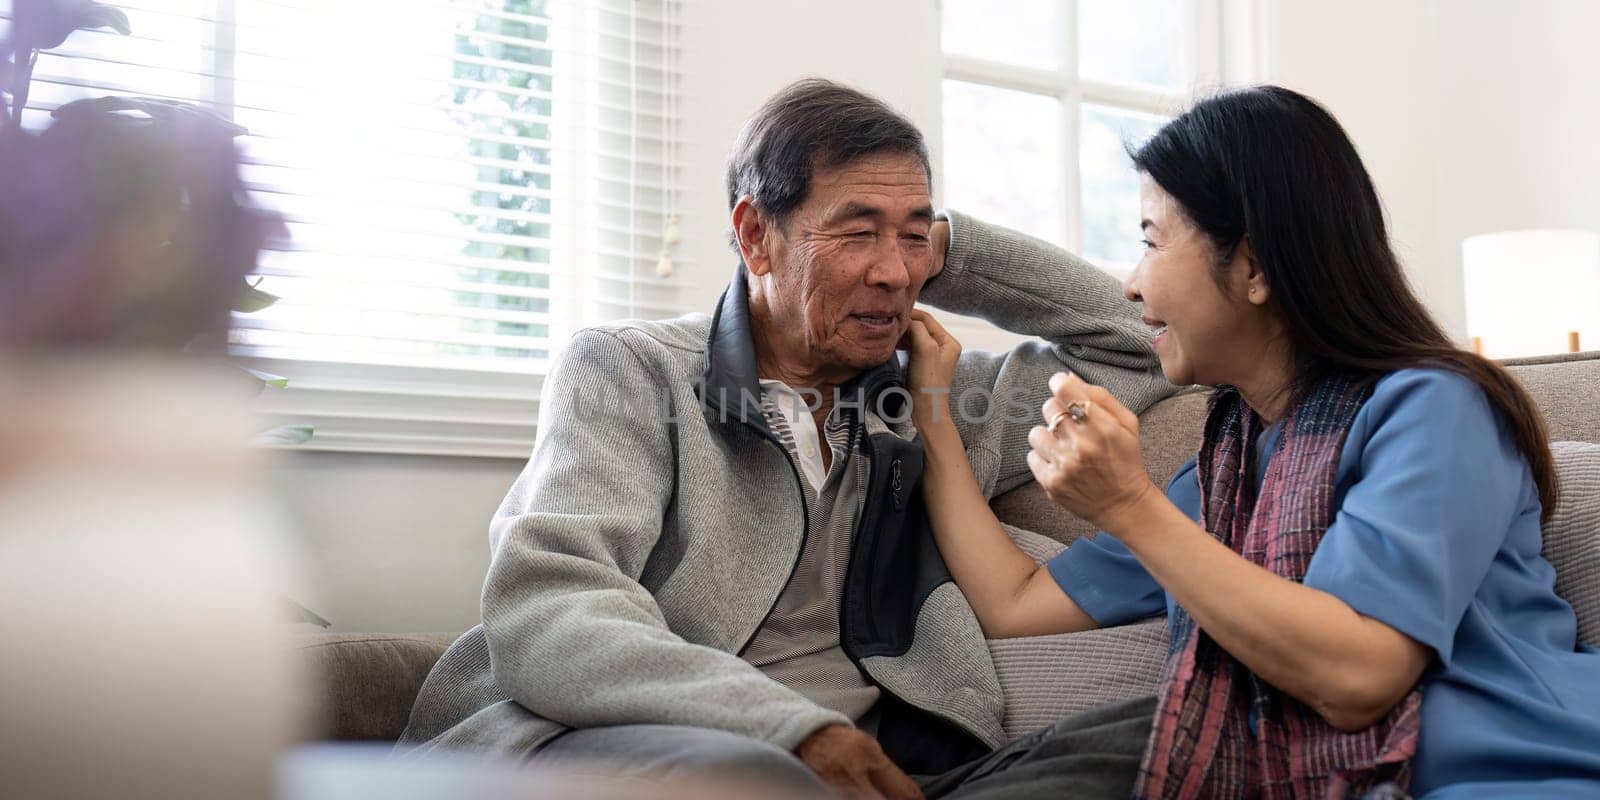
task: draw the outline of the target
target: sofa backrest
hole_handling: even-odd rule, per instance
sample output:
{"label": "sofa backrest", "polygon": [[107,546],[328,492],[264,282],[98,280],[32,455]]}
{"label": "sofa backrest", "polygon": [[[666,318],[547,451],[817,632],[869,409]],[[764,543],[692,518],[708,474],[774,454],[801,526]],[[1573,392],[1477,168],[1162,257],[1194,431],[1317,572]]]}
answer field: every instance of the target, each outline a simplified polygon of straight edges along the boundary
{"label": "sofa backrest", "polygon": [[1543,413],[1550,441],[1576,441],[1600,443],[1600,403],[1596,395],[1600,390],[1600,350],[1581,353],[1533,358],[1507,360],[1503,362],[1530,392]]}
{"label": "sofa backrest", "polygon": [[[1530,392],[1544,414],[1551,441],[1600,442],[1600,355],[1600,351],[1514,360],[1503,362]],[[1140,416],[1141,442],[1146,468],[1158,486],[1163,486],[1183,463],[1195,455],[1200,440],[1209,390],[1190,388],[1157,404]],[[993,508],[1004,523],[1037,532],[1066,543],[1094,531],[1088,524],[1052,503],[1036,483],[1030,482],[994,500]]]}

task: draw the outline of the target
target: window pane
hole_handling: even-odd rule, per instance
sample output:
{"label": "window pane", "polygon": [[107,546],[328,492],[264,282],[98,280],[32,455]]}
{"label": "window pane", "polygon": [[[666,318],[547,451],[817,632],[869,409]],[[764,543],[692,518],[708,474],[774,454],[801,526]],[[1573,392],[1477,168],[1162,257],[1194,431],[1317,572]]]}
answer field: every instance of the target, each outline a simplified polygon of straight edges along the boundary
{"label": "window pane", "polygon": [[1064,244],[1062,108],[1054,97],[946,80],[943,88],[944,184],[945,202],[955,208],[1059,244]]}
{"label": "window pane", "polygon": [[1080,51],[1079,73],[1085,78],[1121,84],[1134,84],[1163,89],[1181,90],[1187,81],[1187,43],[1183,35],[1185,11],[1178,0],[1079,0],[1077,39]]}
{"label": "window pane", "polygon": [[1057,0],[1011,0],[998,12],[994,3],[987,0],[942,0],[942,47],[946,54],[967,56],[1029,67],[1054,70],[1059,66],[1058,48],[1060,21]]}
{"label": "window pane", "polygon": [[[380,0],[311,3],[270,0],[118,0],[136,34],[82,31],[40,58],[25,125],[43,127],[55,107],[80,97],[134,92],[210,106],[242,125],[240,175],[254,202],[282,215],[289,235],[259,254],[260,288],[280,298],[268,309],[235,316],[230,341],[239,356],[538,373],[575,326],[625,317],[666,317],[683,313],[680,285],[653,277],[675,188],[677,145],[666,137],[674,116],[676,25],[666,11],[681,0],[438,0],[421,4],[382,26],[383,35],[351,48],[349,31],[367,31],[387,5]],[[6,25],[16,0],[0,0],[0,25]]]}
{"label": "window pane", "polygon": [[1138,146],[1168,120],[1156,116],[1085,104],[1082,111],[1079,165],[1082,189],[1083,255],[1115,272],[1127,271],[1141,256],[1138,178],[1124,145]]}
{"label": "window pane", "polygon": [[[371,11],[359,4],[339,4],[318,12],[256,0],[236,1],[235,117],[253,133],[241,143],[249,159],[244,178],[276,188],[262,201],[287,215],[295,247],[266,255],[264,289],[282,298],[275,306],[236,321],[234,343],[247,352],[299,359],[523,370],[550,354],[549,254],[552,212],[548,183],[551,133],[550,74],[549,24],[527,25],[549,15],[524,0],[497,0],[478,9],[422,6],[386,27],[384,37],[356,53],[338,45],[342,32],[357,28]],[[281,89],[285,80],[328,88],[296,99]]]}

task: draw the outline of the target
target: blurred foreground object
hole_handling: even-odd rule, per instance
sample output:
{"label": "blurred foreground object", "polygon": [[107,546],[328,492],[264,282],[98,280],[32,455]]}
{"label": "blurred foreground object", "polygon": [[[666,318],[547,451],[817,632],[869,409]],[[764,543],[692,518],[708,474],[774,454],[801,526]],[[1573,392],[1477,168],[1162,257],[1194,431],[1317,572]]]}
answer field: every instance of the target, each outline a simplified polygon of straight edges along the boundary
{"label": "blurred foreground object", "polygon": [[1600,346],[1600,234],[1581,230],[1522,230],[1479,235],[1465,238],[1462,247],[1467,329],[1474,350],[1493,358],[1544,355]]}
{"label": "blurred foreground object", "polygon": [[300,736],[304,701],[276,594],[293,585],[282,521],[256,481],[255,453],[244,446],[251,429],[237,401],[236,377],[194,366],[123,357],[117,359],[0,359],[0,638],[7,656],[0,688],[0,793],[18,798],[270,798],[273,761]]}
{"label": "blurred foreground object", "polygon": [[257,253],[269,234],[282,229],[279,218],[251,206],[238,173],[238,157],[233,141],[244,129],[199,106],[148,98],[110,97],[74,101],[55,108],[51,124],[40,133],[23,126],[36,52],[61,46],[75,31],[107,27],[127,36],[132,30],[123,11],[88,0],[14,0],[7,37],[0,41],[0,262],[0,350],[95,347],[176,349],[195,344],[219,350],[225,345],[230,313],[235,304],[271,302],[250,296],[244,277],[255,269]]}
{"label": "blurred foreground object", "polygon": [[260,483],[245,401],[277,378],[243,373],[223,361],[232,308],[257,308],[271,300],[245,283],[265,240],[283,229],[277,216],[253,207],[240,179],[234,138],[243,130],[204,108],[159,100],[122,97],[79,100],[54,109],[49,125],[24,125],[34,54],[61,45],[75,30],[98,27],[130,32],[123,12],[86,0],[14,0],[8,37],[0,48],[0,417],[0,637],[6,658],[0,690],[0,796],[26,798],[269,798],[275,759],[303,735],[301,691],[281,599],[300,588],[286,552],[289,531]]}
{"label": "blurred foreground object", "polygon": [[607,777],[604,764],[590,769],[532,767],[528,761],[488,758],[478,754],[439,752],[416,758],[393,759],[386,744],[320,744],[303,747],[286,757],[280,765],[280,800],[353,800],[371,798],[390,800],[531,800],[535,798],[560,798],[564,800],[743,800],[826,800],[823,796],[747,779],[681,776],[658,780]]}
{"label": "blurred foreground object", "polygon": [[279,224],[275,217],[247,205],[238,174],[233,126],[201,109],[138,99],[104,98],[79,101],[58,108],[54,123],[41,134],[11,127],[0,133],[0,345],[9,349],[155,349],[176,351],[197,341],[218,352],[225,344],[232,306],[244,293],[260,247]]}

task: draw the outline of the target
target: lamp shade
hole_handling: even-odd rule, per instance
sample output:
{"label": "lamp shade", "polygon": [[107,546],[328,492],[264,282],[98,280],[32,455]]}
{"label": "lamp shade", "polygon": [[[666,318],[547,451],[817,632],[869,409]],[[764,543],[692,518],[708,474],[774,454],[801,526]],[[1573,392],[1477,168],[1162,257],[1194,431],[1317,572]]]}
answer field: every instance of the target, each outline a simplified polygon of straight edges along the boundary
{"label": "lamp shade", "polygon": [[1481,344],[1484,355],[1499,358],[1567,352],[1571,333],[1578,333],[1588,349],[1600,347],[1600,234],[1579,230],[1522,230],[1479,235],[1466,238],[1462,244],[1467,333]]}

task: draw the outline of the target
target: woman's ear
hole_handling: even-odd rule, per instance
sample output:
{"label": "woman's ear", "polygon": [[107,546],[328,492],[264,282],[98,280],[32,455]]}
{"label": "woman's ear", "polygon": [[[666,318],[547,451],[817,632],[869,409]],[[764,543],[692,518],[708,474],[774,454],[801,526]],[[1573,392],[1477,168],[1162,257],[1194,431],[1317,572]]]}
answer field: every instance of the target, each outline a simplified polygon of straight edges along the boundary
{"label": "woman's ear", "polygon": [[1272,291],[1264,273],[1254,255],[1248,235],[1245,235],[1234,248],[1229,270],[1245,276],[1246,298],[1251,304],[1259,306],[1267,304]]}
{"label": "woman's ear", "polygon": [[753,275],[764,276],[771,271],[771,262],[765,240],[767,229],[767,222],[763,215],[755,205],[751,196],[745,195],[738,200],[732,212],[732,222],[737,246],[741,257],[746,267]]}

